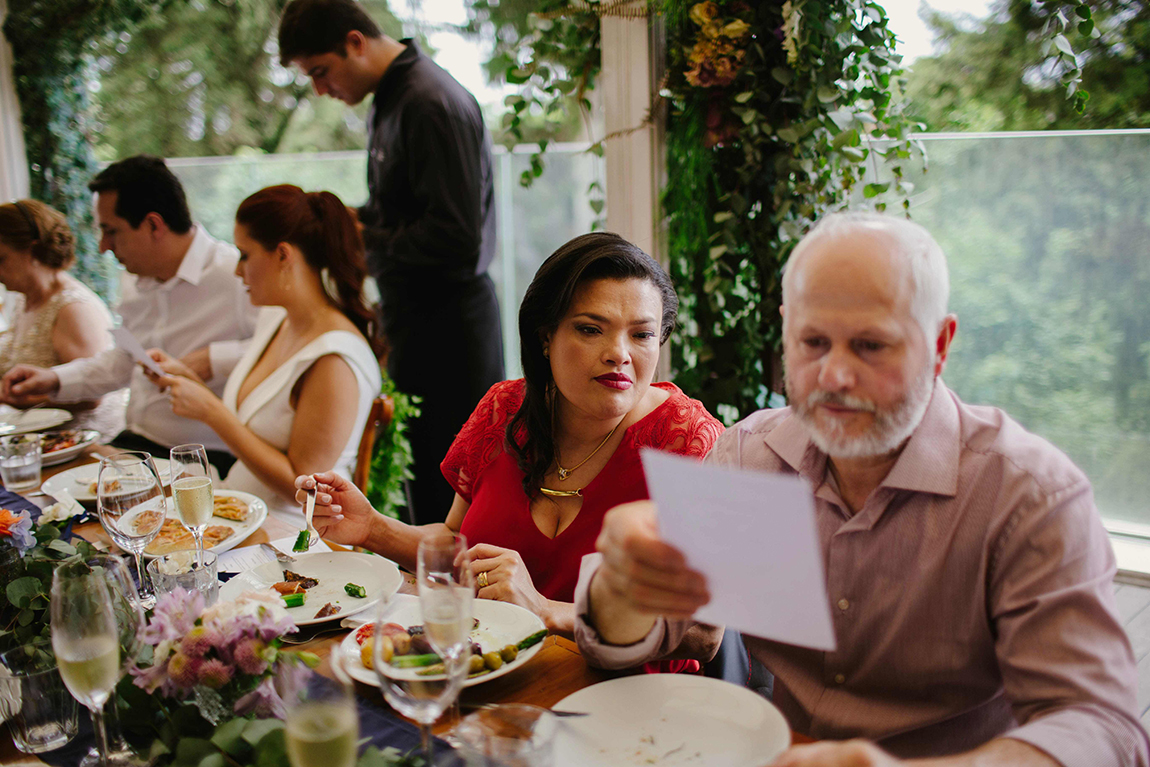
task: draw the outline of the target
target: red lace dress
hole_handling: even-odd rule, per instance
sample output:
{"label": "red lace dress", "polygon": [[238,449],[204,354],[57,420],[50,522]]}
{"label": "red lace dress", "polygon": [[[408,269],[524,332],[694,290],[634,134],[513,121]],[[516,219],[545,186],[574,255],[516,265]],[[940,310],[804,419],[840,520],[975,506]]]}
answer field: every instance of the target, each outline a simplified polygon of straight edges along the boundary
{"label": "red lace dress", "polygon": [[458,435],[441,466],[442,473],[458,494],[470,504],[460,529],[470,544],[484,543],[518,551],[539,593],[550,600],[573,602],[582,556],[593,552],[605,513],[618,504],[650,498],[638,454],[641,447],[649,447],[703,459],[722,431],[722,424],[672,383],[651,384],[669,393],[668,398],[644,418],[630,426],[608,463],[583,490],[583,503],[575,519],[554,539],[540,532],[530,513],[530,503],[522,487],[523,474],[513,457],[504,450],[505,428],[522,403],[525,383],[522,379],[498,383],[488,391]]}

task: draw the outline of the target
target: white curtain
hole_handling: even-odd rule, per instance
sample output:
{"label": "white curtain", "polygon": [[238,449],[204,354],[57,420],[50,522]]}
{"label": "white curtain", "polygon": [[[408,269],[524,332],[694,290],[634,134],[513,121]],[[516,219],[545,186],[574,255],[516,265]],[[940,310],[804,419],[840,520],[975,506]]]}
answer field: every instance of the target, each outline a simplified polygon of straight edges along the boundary
{"label": "white curtain", "polygon": [[[29,175],[21,122],[13,74],[13,54],[6,37],[0,31],[0,202],[4,202],[29,197]],[[0,26],[8,13],[8,0],[0,0]]]}

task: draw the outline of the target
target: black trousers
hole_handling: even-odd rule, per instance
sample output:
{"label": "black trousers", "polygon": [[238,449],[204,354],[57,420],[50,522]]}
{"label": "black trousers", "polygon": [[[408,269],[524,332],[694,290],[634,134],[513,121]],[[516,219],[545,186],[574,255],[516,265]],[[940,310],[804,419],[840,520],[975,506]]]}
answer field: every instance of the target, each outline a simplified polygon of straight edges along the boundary
{"label": "black trousers", "polygon": [[[114,447],[125,450],[146,452],[155,457],[168,459],[170,454],[170,447],[164,446],[136,433],[126,430],[119,433],[109,444]],[[214,450],[206,450],[207,459],[217,470],[221,478],[225,478],[232,465],[237,461],[236,457],[226,451]]]}
{"label": "black trousers", "polygon": [[384,326],[390,346],[387,371],[400,391],[421,397],[421,416],[410,424],[408,434],[413,451],[412,515],[417,525],[445,521],[455,493],[440,472],[440,466],[452,442],[486,391],[504,377],[502,334],[498,303],[492,281],[486,274],[467,283],[413,283],[398,291],[393,281],[384,295]]}

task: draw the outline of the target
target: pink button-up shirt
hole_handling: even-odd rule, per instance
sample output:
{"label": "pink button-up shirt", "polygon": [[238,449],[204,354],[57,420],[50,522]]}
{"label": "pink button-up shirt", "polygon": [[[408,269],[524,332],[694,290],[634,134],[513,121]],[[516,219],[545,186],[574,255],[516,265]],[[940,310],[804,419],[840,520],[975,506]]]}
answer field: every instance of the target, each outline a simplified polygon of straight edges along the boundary
{"label": "pink button-up shirt", "polygon": [[[996,409],[965,405],[939,380],[926,414],[887,477],[853,516],[827,473],[827,459],[788,408],[757,412],[721,436],[707,459],[721,465],[802,476],[813,489],[838,652],[823,652],[745,636],[748,651],[775,674],[774,699],[794,729],[818,739],[870,738],[900,757],[965,752],[1001,734],[1035,745],[1067,766],[1147,765],[1149,742],[1137,718],[1134,656],[1117,614],[1112,589],[1115,560],[1085,476],[1061,452]],[[619,668],[665,654],[678,645],[690,623],[660,620],[645,640],[626,647],[606,646],[586,622],[588,585],[600,555],[586,557],[576,595],[576,638],[589,663]],[[764,556],[771,556],[772,541],[763,541]]]}

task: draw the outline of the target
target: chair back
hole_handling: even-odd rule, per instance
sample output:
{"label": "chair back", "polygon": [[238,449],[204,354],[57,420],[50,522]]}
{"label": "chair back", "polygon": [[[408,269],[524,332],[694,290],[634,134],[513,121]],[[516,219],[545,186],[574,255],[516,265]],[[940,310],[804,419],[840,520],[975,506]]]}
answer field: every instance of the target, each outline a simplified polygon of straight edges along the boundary
{"label": "chair back", "polygon": [[371,467],[374,445],[380,431],[388,427],[394,415],[394,400],[389,396],[381,396],[374,399],[359,444],[354,472],[352,478],[355,485],[366,492]]}

